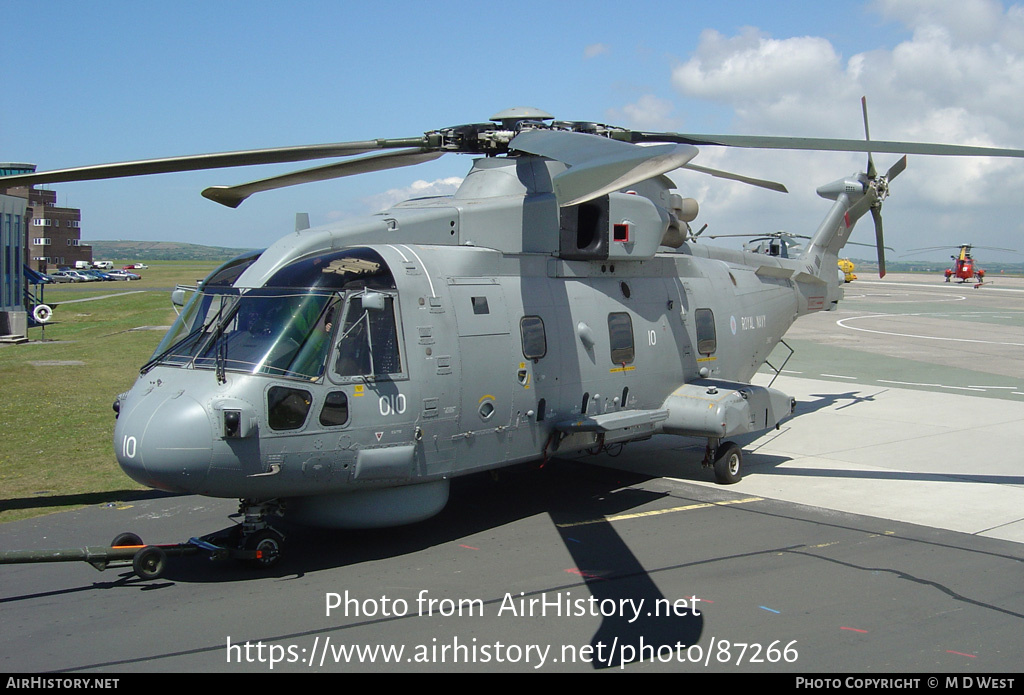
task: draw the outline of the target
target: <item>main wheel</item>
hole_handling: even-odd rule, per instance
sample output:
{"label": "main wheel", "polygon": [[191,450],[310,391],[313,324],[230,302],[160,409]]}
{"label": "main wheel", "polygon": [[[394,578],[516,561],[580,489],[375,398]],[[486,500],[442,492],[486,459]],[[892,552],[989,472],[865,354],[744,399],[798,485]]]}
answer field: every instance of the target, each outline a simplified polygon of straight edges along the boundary
{"label": "main wheel", "polygon": [[262,569],[267,569],[277,564],[281,556],[284,539],[282,535],[272,529],[266,528],[253,533],[244,540],[244,549],[252,551],[257,551],[259,556],[246,562],[251,566]]}
{"label": "main wheel", "polygon": [[741,477],[742,449],[733,442],[725,442],[720,445],[713,465],[716,481],[720,484],[733,484],[739,481]]}
{"label": "main wheel", "polygon": [[124,532],[117,535],[110,543],[111,547],[136,546],[140,546],[144,545],[142,539],[136,534],[128,532]]}
{"label": "main wheel", "polygon": [[167,554],[160,548],[155,546],[148,546],[138,551],[133,558],[133,570],[136,575],[142,579],[147,580],[157,579],[162,575],[166,565]]}

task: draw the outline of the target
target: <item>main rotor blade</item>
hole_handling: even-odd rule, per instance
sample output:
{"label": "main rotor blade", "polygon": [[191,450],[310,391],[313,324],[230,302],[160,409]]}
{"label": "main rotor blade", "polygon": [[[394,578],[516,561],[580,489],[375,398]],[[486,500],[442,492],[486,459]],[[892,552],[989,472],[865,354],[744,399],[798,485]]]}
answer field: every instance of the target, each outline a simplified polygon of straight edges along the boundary
{"label": "main rotor blade", "polygon": [[747,148],[832,151],[957,156],[1024,157],[1024,150],[940,144],[891,141],[877,141],[775,136],[717,135],[646,132],[632,131],[627,134],[631,142],[668,142],[701,146],[723,146]]}
{"label": "main rotor blade", "polygon": [[75,181],[105,179],[154,174],[300,161],[362,154],[381,149],[417,147],[425,147],[429,145],[426,135],[413,138],[385,139],[238,151],[173,157],[94,165],[5,177],[0,177],[0,188]]}
{"label": "main rotor blade", "polygon": [[959,249],[959,246],[951,246],[947,245],[945,246],[941,246],[927,247],[908,250],[908,253],[899,257],[904,258],[915,253],[921,252],[938,251],[940,250],[945,251],[953,249]]}
{"label": "main rotor blade", "polygon": [[523,132],[514,137],[509,143],[509,149],[550,158],[571,167],[576,166],[598,159],[621,156],[632,156],[637,147],[632,144],[596,135],[575,132],[537,129]]}
{"label": "main rotor blade", "polygon": [[695,171],[713,176],[719,178],[737,181],[751,185],[760,187],[782,193],[789,193],[784,185],[777,182],[749,177],[724,171],[687,163],[682,168]]}
{"label": "main rotor blade", "polygon": [[560,208],[583,203],[601,196],[682,167],[697,154],[696,148],[677,145],[664,145],[651,147],[636,148],[636,152],[597,159],[570,168],[551,179]]}
{"label": "main rotor blade", "polygon": [[552,184],[560,207],[579,204],[681,167],[698,154],[696,147],[669,145],[642,147],[590,134],[562,131],[532,130],[517,135],[509,144],[510,149],[546,157],[565,163],[571,168],[553,177]]}
{"label": "main rotor blade", "polygon": [[204,197],[229,207],[236,208],[248,197],[255,193],[306,183],[321,181],[353,175],[413,165],[436,159],[443,155],[442,151],[416,149],[408,149],[374,155],[360,159],[349,160],[258,180],[234,186],[214,186],[201,191]]}

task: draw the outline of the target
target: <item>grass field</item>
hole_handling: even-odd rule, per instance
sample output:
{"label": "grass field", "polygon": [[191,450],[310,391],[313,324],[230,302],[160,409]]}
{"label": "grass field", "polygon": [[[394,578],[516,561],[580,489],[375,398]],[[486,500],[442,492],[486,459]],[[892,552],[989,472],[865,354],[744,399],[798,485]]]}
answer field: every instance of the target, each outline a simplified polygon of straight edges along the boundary
{"label": "grass field", "polygon": [[0,346],[0,428],[0,523],[83,505],[109,503],[138,496],[143,488],[122,473],[113,454],[112,440],[115,421],[112,405],[117,395],[129,389],[164,334],[164,330],[135,330],[141,327],[169,326],[175,318],[168,290],[178,284],[193,285],[219,264],[215,262],[183,261],[153,261],[147,270],[135,271],[143,276],[143,280],[45,286],[45,302],[54,309],[52,321],[44,328],[29,328],[29,344]]}

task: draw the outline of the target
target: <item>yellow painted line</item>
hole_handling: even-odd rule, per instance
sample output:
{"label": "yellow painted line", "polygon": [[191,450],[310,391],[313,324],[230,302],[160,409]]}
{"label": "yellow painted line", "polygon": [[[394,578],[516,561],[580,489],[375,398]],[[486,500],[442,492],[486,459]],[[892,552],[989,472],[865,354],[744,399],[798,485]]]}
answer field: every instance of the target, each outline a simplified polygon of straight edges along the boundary
{"label": "yellow painted line", "polygon": [[701,503],[665,509],[629,514],[624,514],[577,522],[559,524],[555,526],[563,528],[593,524],[597,523],[619,521],[679,512],[722,506],[762,501],[761,497],[751,497],[736,500],[708,503]]}

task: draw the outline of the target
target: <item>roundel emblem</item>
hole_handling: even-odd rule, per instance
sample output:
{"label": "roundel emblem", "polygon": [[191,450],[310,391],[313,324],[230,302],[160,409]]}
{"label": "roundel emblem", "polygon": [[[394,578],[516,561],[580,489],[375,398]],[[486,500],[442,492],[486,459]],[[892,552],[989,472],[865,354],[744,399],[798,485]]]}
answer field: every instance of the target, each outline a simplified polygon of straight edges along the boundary
{"label": "roundel emblem", "polygon": [[733,335],[736,335],[737,331],[737,323],[735,317],[736,316],[731,316],[730,319],[730,328]]}

